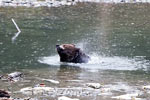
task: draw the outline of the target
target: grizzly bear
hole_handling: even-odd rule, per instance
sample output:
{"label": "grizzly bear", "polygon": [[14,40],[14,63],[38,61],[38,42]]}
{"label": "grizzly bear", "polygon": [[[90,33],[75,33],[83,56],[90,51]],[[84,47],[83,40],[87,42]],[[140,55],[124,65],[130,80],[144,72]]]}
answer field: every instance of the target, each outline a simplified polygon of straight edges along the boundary
{"label": "grizzly bear", "polygon": [[79,49],[81,48],[77,48],[74,44],[64,44],[60,45],[56,45],[56,48],[58,53],[60,57],[60,61],[63,62],[78,63],[87,63],[90,59],[90,57],[88,56]]}

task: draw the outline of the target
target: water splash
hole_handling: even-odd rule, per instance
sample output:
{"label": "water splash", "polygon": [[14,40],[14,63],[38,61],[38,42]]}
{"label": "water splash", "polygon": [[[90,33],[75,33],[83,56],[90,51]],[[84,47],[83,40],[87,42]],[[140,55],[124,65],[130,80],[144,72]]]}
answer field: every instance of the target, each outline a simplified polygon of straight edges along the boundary
{"label": "water splash", "polygon": [[61,62],[59,61],[59,57],[60,56],[56,55],[55,56],[43,57],[38,60],[40,63],[44,63],[45,64],[57,66],[61,65]]}
{"label": "water splash", "polygon": [[63,63],[59,61],[59,56],[57,55],[47,57],[43,57],[38,60],[40,63],[44,63],[45,64],[57,66],[64,65],[77,66],[82,68],[93,69],[99,69],[108,70],[106,69],[113,70],[135,70],[142,69],[146,70],[147,68],[150,64],[145,62],[147,61],[141,58],[136,59],[138,58],[119,57],[117,56],[112,57],[108,57],[102,56],[96,54],[92,54],[91,56],[90,54],[91,59],[88,63],[84,64],[86,63],[81,64],[77,63],[79,64],[69,63]]}

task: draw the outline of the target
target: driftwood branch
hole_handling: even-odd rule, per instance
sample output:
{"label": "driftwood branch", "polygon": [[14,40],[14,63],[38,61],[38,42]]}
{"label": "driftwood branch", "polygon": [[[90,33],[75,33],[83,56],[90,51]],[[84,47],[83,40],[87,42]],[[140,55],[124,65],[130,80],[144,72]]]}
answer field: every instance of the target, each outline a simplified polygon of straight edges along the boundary
{"label": "driftwood branch", "polygon": [[14,42],[21,32],[21,31],[16,23],[12,17],[12,22],[13,22],[15,26],[18,31],[12,38],[12,42]]}

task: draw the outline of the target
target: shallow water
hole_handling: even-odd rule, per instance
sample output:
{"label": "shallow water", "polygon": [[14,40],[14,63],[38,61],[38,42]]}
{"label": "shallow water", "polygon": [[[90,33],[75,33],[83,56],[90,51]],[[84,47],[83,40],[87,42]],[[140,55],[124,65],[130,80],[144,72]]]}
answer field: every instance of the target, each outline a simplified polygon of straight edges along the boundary
{"label": "shallow water", "polygon": [[[82,94],[79,94],[80,90],[75,93],[62,93],[62,95],[79,98],[82,100],[115,100],[114,96],[137,93],[139,94],[138,98],[145,100],[150,99],[149,94],[142,89],[142,86],[150,84],[150,70],[150,36],[149,31],[150,7],[148,3],[142,4],[115,4],[81,3],[71,6],[52,7],[52,8],[43,7],[39,8],[26,8],[22,7],[16,8],[0,8],[0,74],[5,75],[12,72],[17,71],[24,73],[24,79],[16,83],[11,83],[0,79],[0,88],[11,92],[12,97],[25,97],[27,96],[19,92],[21,88],[29,87],[33,87],[38,84],[43,83],[47,86],[55,88],[58,88],[58,91],[65,88],[69,89],[72,88],[83,88],[90,89],[85,86],[86,83],[95,82],[102,84],[104,88],[108,88],[111,90],[104,92],[100,92],[101,90],[90,93],[86,96]],[[59,63],[59,57],[55,49],[55,44],[61,44],[63,43],[71,43],[75,44],[79,47],[91,57],[91,61],[87,64]],[[44,95],[40,96],[34,95],[28,95],[37,99],[48,99],[57,100],[58,94],[52,95]],[[21,30],[21,32],[14,42],[11,40],[17,31],[11,20],[12,17],[15,20]],[[58,85],[42,79],[52,79],[60,82]],[[70,90],[74,92],[78,90]],[[72,95],[77,93],[78,95]]]}

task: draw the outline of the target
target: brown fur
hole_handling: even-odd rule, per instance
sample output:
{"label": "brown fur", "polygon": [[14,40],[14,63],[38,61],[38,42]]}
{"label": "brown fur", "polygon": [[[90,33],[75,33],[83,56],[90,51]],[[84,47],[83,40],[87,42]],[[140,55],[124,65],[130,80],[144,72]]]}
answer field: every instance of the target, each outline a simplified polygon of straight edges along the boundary
{"label": "brown fur", "polygon": [[77,48],[74,44],[64,44],[60,45],[56,45],[56,48],[58,53],[60,57],[60,61],[62,62],[66,62],[79,63],[87,63],[89,60],[90,59],[89,56],[88,56],[79,49],[81,48]]}

